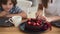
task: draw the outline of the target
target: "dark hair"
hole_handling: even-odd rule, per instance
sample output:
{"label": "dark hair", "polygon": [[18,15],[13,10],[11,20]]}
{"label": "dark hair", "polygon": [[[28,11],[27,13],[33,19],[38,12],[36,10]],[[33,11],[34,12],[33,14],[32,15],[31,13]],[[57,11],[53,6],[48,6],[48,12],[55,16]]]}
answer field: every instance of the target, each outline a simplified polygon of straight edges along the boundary
{"label": "dark hair", "polygon": [[[0,6],[3,4],[7,4],[8,0],[0,0]],[[17,0],[11,0],[11,1],[15,7],[16,3],[17,5]]]}
{"label": "dark hair", "polygon": [[42,0],[42,4],[46,9],[48,6],[48,4],[49,0]]}

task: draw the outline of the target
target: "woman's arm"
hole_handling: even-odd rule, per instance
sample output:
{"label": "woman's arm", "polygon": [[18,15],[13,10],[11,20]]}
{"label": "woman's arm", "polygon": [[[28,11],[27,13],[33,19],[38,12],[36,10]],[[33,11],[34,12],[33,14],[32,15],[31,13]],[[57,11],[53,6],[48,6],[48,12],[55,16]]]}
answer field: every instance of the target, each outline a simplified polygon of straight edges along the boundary
{"label": "woman's arm", "polygon": [[60,20],[60,16],[50,16],[52,17],[47,17],[47,19],[49,22],[53,21]]}
{"label": "woman's arm", "polygon": [[[60,16],[52,16],[52,15],[48,17],[46,17],[42,16],[42,10],[38,11],[37,10],[36,16],[37,16],[40,18],[47,18],[47,21],[51,22],[52,21],[60,20]],[[39,16],[39,15],[40,15],[41,16]]]}

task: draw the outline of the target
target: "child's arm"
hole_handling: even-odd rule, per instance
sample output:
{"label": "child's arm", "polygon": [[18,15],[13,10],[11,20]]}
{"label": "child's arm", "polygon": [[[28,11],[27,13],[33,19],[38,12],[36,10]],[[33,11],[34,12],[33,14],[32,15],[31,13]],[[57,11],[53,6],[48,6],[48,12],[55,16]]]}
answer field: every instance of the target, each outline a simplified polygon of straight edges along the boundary
{"label": "child's arm", "polygon": [[8,13],[5,11],[1,11],[0,13],[0,17],[5,17]]}
{"label": "child's arm", "polygon": [[22,18],[27,18],[27,16],[25,12],[23,10],[21,13],[15,14],[9,14],[5,17],[9,17],[18,16],[22,16]]}

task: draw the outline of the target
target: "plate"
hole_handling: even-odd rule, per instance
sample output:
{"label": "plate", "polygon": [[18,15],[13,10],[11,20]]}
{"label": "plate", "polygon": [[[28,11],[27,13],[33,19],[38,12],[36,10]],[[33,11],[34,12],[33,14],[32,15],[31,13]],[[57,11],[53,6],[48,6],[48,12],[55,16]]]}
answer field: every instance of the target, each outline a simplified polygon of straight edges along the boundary
{"label": "plate", "polygon": [[25,32],[30,32],[26,30],[25,31],[25,26],[26,22],[24,22],[19,25],[19,30]]}
{"label": "plate", "polygon": [[32,33],[36,33],[34,32],[38,33],[45,32],[47,30],[42,30],[37,32],[35,31],[30,31],[25,29],[25,26],[26,22],[24,22],[19,25],[19,30],[23,32]]}
{"label": "plate", "polygon": [[60,28],[60,20],[55,20],[57,21],[52,21],[51,24],[53,26]]}

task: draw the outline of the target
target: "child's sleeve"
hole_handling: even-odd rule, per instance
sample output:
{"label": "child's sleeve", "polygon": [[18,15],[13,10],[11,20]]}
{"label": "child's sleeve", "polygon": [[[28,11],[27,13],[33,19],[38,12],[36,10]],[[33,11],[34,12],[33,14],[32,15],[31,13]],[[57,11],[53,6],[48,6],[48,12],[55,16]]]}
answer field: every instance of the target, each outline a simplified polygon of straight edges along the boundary
{"label": "child's sleeve", "polygon": [[11,14],[15,14],[20,13],[22,12],[21,8],[18,7],[18,6],[14,6],[16,7],[13,7],[10,11]]}
{"label": "child's sleeve", "polygon": [[22,11],[22,9],[18,7],[15,8],[16,13],[21,13]]}
{"label": "child's sleeve", "polygon": [[1,11],[1,6],[0,8],[0,13]]}

